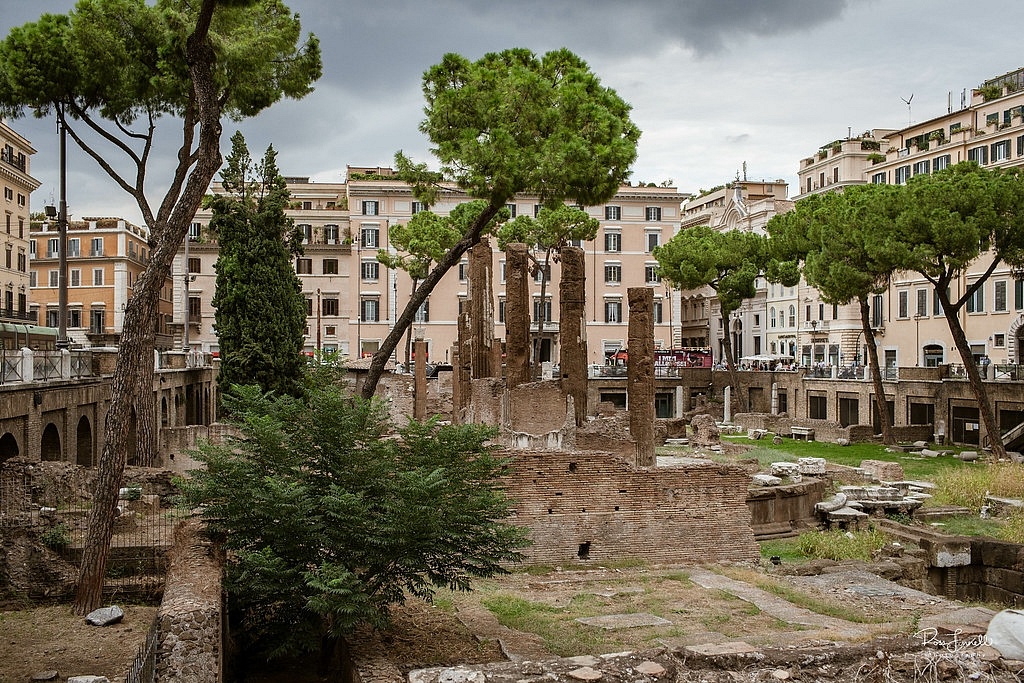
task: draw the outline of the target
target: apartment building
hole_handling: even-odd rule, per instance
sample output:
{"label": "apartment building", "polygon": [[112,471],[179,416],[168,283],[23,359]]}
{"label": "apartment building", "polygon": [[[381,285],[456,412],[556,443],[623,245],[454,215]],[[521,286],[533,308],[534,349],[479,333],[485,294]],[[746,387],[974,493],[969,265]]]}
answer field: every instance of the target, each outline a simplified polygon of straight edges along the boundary
{"label": "apartment building", "polygon": [[[685,202],[682,209],[681,230],[706,225],[717,231],[738,230],[764,235],[767,222],[772,216],[791,210],[793,203],[788,198],[788,185],[784,180],[754,181],[738,179],[726,185],[715,188]],[[785,318],[778,315],[782,302],[776,300],[776,289],[782,298],[787,292],[760,278],[756,295],[731,314],[728,324],[728,331],[735,358],[770,355],[781,360],[797,354],[795,324],[787,328]],[[717,359],[724,359],[723,340],[726,333],[726,324],[721,318],[721,310],[714,292],[709,286],[698,290],[680,292],[681,337],[683,346],[712,346]]]}
{"label": "apartment building", "polygon": [[[962,96],[961,108],[897,130],[873,130],[861,136],[824,145],[816,155],[800,161],[799,175],[802,192],[796,199],[819,192],[835,190],[856,183],[904,184],[915,175],[935,172],[963,161],[974,161],[986,168],[1004,168],[1024,165],[1024,68],[992,79]],[[932,366],[962,363],[930,283],[915,273],[898,273],[886,293],[871,298],[871,317],[879,347],[880,361],[887,366]],[[987,356],[993,364],[1018,364],[1024,362],[1024,282],[1005,265],[999,266],[959,314],[976,362]],[[990,255],[977,259],[952,286],[950,294],[955,301],[991,266]],[[841,318],[853,318],[853,310],[839,313]]]}
{"label": "apartment building", "polygon": [[[304,254],[294,262],[307,303],[306,351],[335,350],[348,357],[370,356],[379,348],[408,302],[414,284],[406,272],[386,268],[377,261],[378,250],[396,251],[389,239],[389,230],[428,208],[414,197],[411,188],[388,167],[348,167],[345,183],[316,183],[302,177],[287,178],[292,203],[288,213],[307,235]],[[590,363],[599,364],[626,344],[627,332],[626,289],[635,285],[655,288],[655,343],[665,348],[671,347],[676,316],[670,289],[661,282],[651,250],[671,238],[678,228],[680,202],[685,196],[672,187],[624,186],[607,204],[584,209],[601,223],[596,239],[579,244],[587,253],[587,311]],[[196,216],[187,265],[182,251],[176,262],[176,272],[182,275],[188,270],[189,345],[198,350],[218,352],[212,305],[217,244],[208,231],[210,212],[201,212]],[[430,360],[447,361],[457,337],[457,322],[468,296],[468,257],[444,277],[418,312],[414,333],[426,341]],[[538,359],[558,362],[559,264],[553,264],[541,299],[542,275],[539,271],[533,281],[533,327],[542,337]],[[504,255],[490,239],[494,252],[492,270],[496,336],[504,339]],[[455,186],[446,186],[431,210],[443,216],[471,198]],[[512,216],[539,213],[538,198],[520,195],[507,205]],[[175,277],[175,318],[181,321],[185,310],[184,277]],[[407,362],[405,344],[396,353],[395,362]]]}
{"label": "apartment building", "polygon": [[0,183],[3,187],[3,234],[3,254],[0,263],[0,323],[37,323],[30,308],[29,242],[28,238],[30,215],[30,194],[41,185],[31,174],[31,157],[36,153],[28,141],[9,127],[5,121],[0,120]]}
{"label": "apartment building", "polygon": [[[144,270],[149,259],[148,229],[134,225],[120,218],[89,218],[68,222],[67,239],[68,296],[67,325],[68,338],[72,345],[84,347],[116,345],[121,334],[125,307],[132,294],[132,288]],[[31,223],[28,239],[32,315],[44,325],[55,328],[59,326],[59,272],[60,240],[56,224],[45,221]],[[170,350],[173,340],[169,326],[172,321],[172,282],[169,277],[161,293],[157,324],[156,349]]]}

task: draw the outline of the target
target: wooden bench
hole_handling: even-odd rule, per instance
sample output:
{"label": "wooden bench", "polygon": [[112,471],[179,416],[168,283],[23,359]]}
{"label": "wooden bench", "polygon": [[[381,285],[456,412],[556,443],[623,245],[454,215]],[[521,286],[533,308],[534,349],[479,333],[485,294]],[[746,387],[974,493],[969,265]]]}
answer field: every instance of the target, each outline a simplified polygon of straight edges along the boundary
{"label": "wooden bench", "polygon": [[795,426],[791,426],[791,438],[795,439],[799,437],[807,441],[814,440],[815,430],[809,427]]}

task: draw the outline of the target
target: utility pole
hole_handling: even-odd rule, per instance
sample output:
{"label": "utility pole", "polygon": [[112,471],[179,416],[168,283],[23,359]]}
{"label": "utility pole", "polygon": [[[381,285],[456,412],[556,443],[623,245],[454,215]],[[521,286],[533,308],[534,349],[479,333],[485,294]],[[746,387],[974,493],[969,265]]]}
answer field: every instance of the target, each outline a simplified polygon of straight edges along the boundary
{"label": "utility pole", "polygon": [[60,133],[60,168],[59,172],[60,180],[60,192],[58,221],[59,241],[59,267],[58,282],[59,288],[58,333],[56,344],[57,349],[65,349],[70,346],[67,334],[68,285],[67,280],[67,237],[68,223],[66,194],[67,190],[66,177],[66,130],[63,107],[59,105],[57,109],[58,128]]}

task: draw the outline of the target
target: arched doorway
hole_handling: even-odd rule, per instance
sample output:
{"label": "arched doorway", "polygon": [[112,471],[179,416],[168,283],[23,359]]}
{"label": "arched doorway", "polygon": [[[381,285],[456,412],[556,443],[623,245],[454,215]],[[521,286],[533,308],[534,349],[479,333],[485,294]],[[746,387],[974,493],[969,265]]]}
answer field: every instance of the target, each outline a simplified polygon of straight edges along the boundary
{"label": "arched doorway", "polygon": [[20,451],[17,441],[13,434],[6,432],[0,439],[0,463],[18,456]]}
{"label": "arched doorway", "polygon": [[1016,331],[1016,357],[1015,364],[1024,364],[1024,326],[1020,326]]}
{"label": "arched doorway", "polygon": [[41,443],[41,460],[46,461],[60,461],[62,457],[61,441],[59,432],[55,424],[51,422],[47,424],[42,434]]}
{"label": "arched doorway", "polygon": [[169,423],[168,404],[166,396],[161,398],[160,415],[160,422],[161,426],[165,428],[168,427]]}
{"label": "arched doorway", "polygon": [[82,416],[79,421],[77,428],[76,442],[77,448],[77,465],[90,468],[93,464],[93,454],[92,431],[88,417]]}

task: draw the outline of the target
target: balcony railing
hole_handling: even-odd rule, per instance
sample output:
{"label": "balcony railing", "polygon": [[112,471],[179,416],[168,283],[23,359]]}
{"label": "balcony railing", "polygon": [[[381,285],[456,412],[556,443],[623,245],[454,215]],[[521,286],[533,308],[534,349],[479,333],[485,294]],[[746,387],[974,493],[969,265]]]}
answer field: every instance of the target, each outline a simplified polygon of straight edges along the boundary
{"label": "balcony railing", "polygon": [[13,321],[26,322],[32,324],[38,324],[38,313],[35,311],[22,311],[11,308],[0,308],[0,319],[8,321]]}
{"label": "balcony railing", "polygon": [[11,153],[6,149],[0,150],[0,161],[1,161],[23,172],[26,172],[26,157],[18,157]]}

